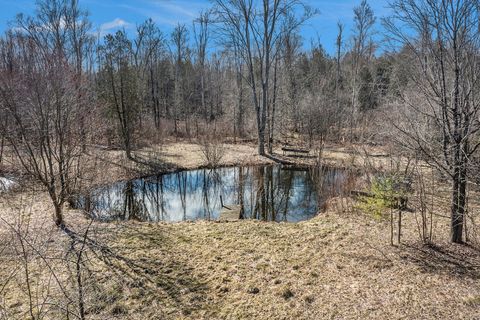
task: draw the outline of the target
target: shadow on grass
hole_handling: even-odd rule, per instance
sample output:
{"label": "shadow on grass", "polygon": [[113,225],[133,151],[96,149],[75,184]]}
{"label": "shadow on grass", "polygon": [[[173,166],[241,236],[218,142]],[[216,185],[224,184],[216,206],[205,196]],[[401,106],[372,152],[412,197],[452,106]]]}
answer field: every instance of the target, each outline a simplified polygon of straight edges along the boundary
{"label": "shadow on grass", "polygon": [[294,165],[297,163],[288,160],[281,156],[277,154],[273,153],[274,154],[265,154],[265,157],[277,163],[284,165]]}
{"label": "shadow on grass", "polygon": [[[118,167],[126,171],[134,171],[139,174],[152,173],[158,173],[164,171],[170,170],[177,169],[175,163],[165,161],[164,156],[166,155],[164,152],[156,150],[157,151],[150,152],[138,150],[139,151],[132,151],[132,157],[120,159],[116,161],[100,155],[97,149],[89,153],[95,156],[99,160],[110,165]],[[176,155],[168,154],[169,157],[179,158],[181,155]],[[134,164],[133,166],[128,164]],[[120,151],[124,152],[125,151],[119,150]]]}
{"label": "shadow on grass", "polygon": [[[143,291],[142,298],[126,296],[126,300],[135,299],[140,307],[156,299],[161,306],[167,302],[175,307],[176,312],[186,315],[206,307],[208,286],[193,274],[194,268],[186,265],[185,261],[178,261],[167,244],[171,241],[157,232],[147,232],[139,229],[134,226],[122,225],[114,230],[108,227],[104,230],[91,231],[94,235],[85,237],[85,233],[72,230],[67,227],[64,228],[65,233],[69,236],[72,242],[71,248],[75,248],[75,243],[85,243],[90,253],[103,263],[112,277],[108,277],[111,282],[114,278],[130,290],[137,288]],[[120,239],[129,239],[124,243],[119,244]],[[162,253],[156,256],[154,251]],[[158,310],[159,314],[164,311]]]}
{"label": "shadow on grass", "polygon": [[144,172],[146,171],[152,173],[156,173],[168,170],[176,169],[178,167],[173,163],[164,161],[158,155],[154,156],[146,156],[136,152],[131,160],[138,165],[140,165],[140,171]]}
{"label": "shadow on grass", "polygon": [[417,265],[426,272],[433,273],[442,273],[457,277],[463,278],[480,279],[480,249],[466,245],[460,245],[450,244],[441,246],[432,244],[428,245],[420,244],[406,244],[401,247],[399,254],[401,259]]}

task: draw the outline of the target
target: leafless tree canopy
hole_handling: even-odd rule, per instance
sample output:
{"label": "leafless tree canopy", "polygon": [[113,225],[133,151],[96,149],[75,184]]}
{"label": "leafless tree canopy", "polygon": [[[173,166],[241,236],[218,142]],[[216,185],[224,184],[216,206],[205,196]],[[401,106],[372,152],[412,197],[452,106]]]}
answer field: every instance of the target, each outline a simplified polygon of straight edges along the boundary
{"label": "leafless tree canopy", "polygon": [[462,239],[465,210],[467,201],[466,196],[467,183],[472,170],[478,167],[472,159],[478,148],[478,133],[480,128],[479,115],[480,100],[478,95],[479,83],[479,63],[480,35],[478,27],[479,15],[479,1],[396,1],[391,4],[395,15],[384,21],[393,41],[400,45],[402,49],[398,56],[410,62],[408,71],[411,78],[409,89],[401,93],[399,102],[408,108],[402,111],[402,122],[395,123],[396,128],[403,134],[401,143],[416,151],[420,151],[426,157],[427,161],[448,175],[452,184],[451,212],[452,216],[452,241],[461,243]]}

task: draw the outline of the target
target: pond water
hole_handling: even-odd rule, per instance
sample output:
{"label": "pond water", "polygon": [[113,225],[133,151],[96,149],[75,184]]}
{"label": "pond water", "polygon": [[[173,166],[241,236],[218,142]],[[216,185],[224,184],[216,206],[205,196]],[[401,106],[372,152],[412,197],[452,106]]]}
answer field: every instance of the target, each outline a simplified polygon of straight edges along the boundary
{"label": "pond water", "polygon": [[16,184],[14,180],[6,177],[0,177],[0,192],[5,192],[13,188]]}
{"label": "pond water", "polygon": [[80,197],[77,202],[78,207],[86,210],[95,219],[106,221],[131,219],[150,222],[165,221],[172,222],[203,219],[208,220],[218,219],[225,208],[238,208],[239,218],[251,218],[269,221],[281,221],[296,222],[309,219],[318,214],[328,198],[341,192],[348,176],[342,169],[321,168],[316,171],[272,165],[274,166],[229,167],[214,169],[202,169],[165,174],[117,183],[91,191],[88,195]]}

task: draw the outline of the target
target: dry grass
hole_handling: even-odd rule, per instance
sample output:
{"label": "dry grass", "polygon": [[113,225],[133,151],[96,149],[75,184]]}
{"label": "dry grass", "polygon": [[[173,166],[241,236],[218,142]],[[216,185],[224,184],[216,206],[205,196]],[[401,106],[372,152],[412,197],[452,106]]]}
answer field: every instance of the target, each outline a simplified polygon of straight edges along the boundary
{"label": "dry grass", "polygon": [[[144,175],[179,170],[200,168],[205,166],[205,159],[202,153],[202,146],[198,144],[189,142],[178,142],[142,148],[134,152],[135,161],[128,160],[123,151],[109,151],[96,148],[90,148],[87,162],[90,167],[87,171],[92,173],[88,180],[88,185],[96,185],[109,183],[124,179],[128,179]],[[223,155],[217,165],[222,166],[269,164],[277,162],[283,162],[301,165],[314,165],[316,160],[314,156],[306,157],[292,157],[284,156],[281,150],[281,146],[274,147],[274,156],[270,158],[258,156],[256,144],[242,144],[224,143],[222,149]],[[361,167],[365,165],[365,158],[363,154],[367,152],[374,154],[385,154],[381,149],[367,148],[358,149],[334,146],[330,146],[322,152],[322,161],[331,165],[346,167],[356,166]],[[388,157],[378,157],[373,160],[373,165],[381,168],[388,166]]]}
{"label": "dry grass", "polygon": [[[404,215],[402,245],[394,247],[389,245],[389,226],[387,222],[375,220],[369,215],[344,209],[338,201],[332,200],[326,213],[309,221],[298,223],[268,223],[255,221],[178,223],[174,224],[125,222],[107,224],[94,222],[92,237],[112,251],[107,265],[103,257],[90,255],[91,274],[84,276],[91,284],[86,293],[87,319],[388,319],[480,319],[480,252],[478,248],[448,243],[448,219],[437,218],[435,230],[435,246],[419,245],[415,218],[410,212]],[[47,195],[42,192],[14,194],[0,198],[0,216],[16,221],[21,211],[35,227],[34,232],[49,240],[45,253],[61,274],[66,268],[62,260],[71,244],[68,236],[53,226]],[[12,272],[19,271],[0,294],[0,318],[8,312],[9,318],[23,319],[28,317],[25,286],[23,281],[21,264],[14,249],[3,251],[0,244],[0,290]],[[152,155],[169,170],[198,167],[203,162],[197,146],[183,143],[165,146],[153,152],[142,150],[142,156]],[[91,181],[95,184],[125,178],[141,169],[131,163],[123,162],[121,154],[115,151],[101,152],[97,150],[95,154],[109,162],[98,160],[96,169],[105,173]],[[255,156],[255,147],[246,145],[228,145],[222,165],[267,162],[271,161]],[[66,219],[68,226],[80,234],[89,223],[80,212],[69,210]],[[27,262],[35,279],[48,279],[48,271],[37,258]],[[8,231],[0,228],[1,241],[7,241]],[[329,151],[326,157],[342,156],[342,151]],[[52,284],[52,300],[61,292]],[[46,315],[47,319],[63,318],[55,312]],[[36,283],[37,290],[44,288]]]}
{"label": "dry grass", "polygon": [[[480,254],[472,248],[443,244],[435,248],[420,246],[410,241],[399,247],[389,247],[387,226],[364,216],[350,216],[327,214],[309,221],[297,224],[282,224],[247,221],[232,223],[211,223],[207,222],[151,225],[135,224],[129,232],[119,234],[118,244],[126,255],[149,264],[160,279],[165,275],[173,278],[179,287],[166,292],[174,293],[165,303],[170,306],[167,318],[209,319],[319,319],[343,318],[356,319],[371,318],[392,319],[409,318],[428,319],[451,318],[474,319],[479,318],[478,297],[480,293]],[[137,301],[141,314],[149,312],[146,304]],[[183,293],[177,297],[175,291]],[[177,305],[175,298],[181,299]]]}
{"label": "dry grass", "polygon": [[[95,283],[102,293],[89,300],[88,314],[91,319],[329,319],[333,318],[352,319],[442,319],[449,318],[478,319],[480,315],[480,252],[476,248],[446,243],[448,235],[437,232],[439,239],[435,247],[418,244],[413,215],[404,218],[404,244],[394,247],[389,245],[388,222],[375,220],[365,214],[352,212],[338,213],[333,204],[330,212],[308,221],[295,224],[287,223],[267,223],[255,221],[152,224],[133,222],[110,224],[95,223],[96,239],[108,245],[122,260],[108,267],[95,259]],[[25,290],[20,278],[10,283],[4,301],[13,315],[25,315]],[[47,223],[44,228],[55,240],[51,248],[51,255],[60,257],[68,248],[68,237]],[[70,211],[66,220],[79,231],[88,223],[78,212]],[[4,259],[0,273],[0,278],[4,278],[11,269]],[[46,272],[36,269],[37,262],[31,261],[32,273]],[[131,261],[136,264],[132,269],[126,268],[124,261]],[[448,230],[446,219],[442,224],[438,230]],[[36,198],[38,210],[41,198]]]}

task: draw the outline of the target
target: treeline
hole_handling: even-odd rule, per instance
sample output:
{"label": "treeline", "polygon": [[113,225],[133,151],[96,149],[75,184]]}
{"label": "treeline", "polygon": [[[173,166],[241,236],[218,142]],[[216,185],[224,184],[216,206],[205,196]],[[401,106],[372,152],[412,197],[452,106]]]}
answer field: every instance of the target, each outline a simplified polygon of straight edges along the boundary
{"label": "treeline", "polygon": [[[376,45],[372,40],[376,18],[366,1],[362,2],[355,10],[355,25],[350,38],[344,38],[344,27],[339,24],[336,56],[329,56],[319,42],[312,41],[307,50],[300,33],[302,24],[314,15],[315,11],[296,2],[270,1],[265,15],[260,14],[260,7],[248,7],[249,1],[226,2],[217,1],[212,9],[201,13],[191,26],[179,25],[169,34],[165,33],[150,19],[137,26],[131,37],[125,29],[99,38],[95,35],[87,13],[79,7],[78,1],[46,0],[38,3],[37,15],[30,17],[18,16],[12,29],[7,31],[1,42],[5,68],[13,72],[13,66],[22,59],[16,55],[38,54],[33,46],[58,60],[57,67],[73,71],[88,94],[88,110],[79,112],[89,120],[83,131],[84,144],[101,143],[124,148],[130,158],[132,148],[145,143],[156,142],[167,136],[197,138],[206,134],[228,136],[235,138],[257,138],[261,145],[267,143],[270,153],[274,142],[286,143],[298,135],[308,138],[310,145],[316,139],[355,140],[360,138],[357,128],[366,114],[382,105],[384,98],[394,91],[393,86],[399,84],[393,59],[388,56],[376,57]],[[269,20],[263,33],[255,31],[264,25],[262,19]],[[53,73],[65,75],[63,71],[58,70]],[[24,60],[21,68],[28,67]],[[246,28],[243,36],[240,28]]]}
{"label": "treeline", "polygon": [[[428,162],[449,178],[452,184],[452,241],[461,242],[467,199],[467,183],[477,172],[477,151],[480,139],[478,80],[480,73],[478,15],[480,6],[478,0],[415,1],[391,0],[392,15],[379,21],[366,0],[362,1],[354,8],[351,35],[346,37],[345,27],[339,22],[335,54],[328,55],[317,40],[305,45],[300,28],[318,12],[300,1],[294,0],[231,1],[215,0],[210,10],[200,13],[190,26],[180,24],[170,33],[165,33],[150,19],[139,25],[131,36],[124,30],[98,38],[94,33],[87,12],[79,7],[78,0],[39,0],[34,16],[19,15],[0,41],[0,160],[7,146],[18,159],[22,168],[46,187],[57,209],[57,223],[61,225],[61,208],[75,186],[80,170],[80,157],[91,144],[106,144],[124,149],[128,158],[134,158],[134,148],[150,143],[160,143],[164,137],[253,139],[257,141],[259,154],[272,153],[274,144],[303,143],[311,146],[331,142],[394,144],[399,153],[412,155]],[[380,28],[383,34],[381,44],[377,41]]]}
{"label": "treeline", "polygon": [[[352,38],[344,39],[343,26],[339,25],[337,56],[328,56],[319,43],[313,42],[307,51],[300,35],[301,24],[316,13],[305,6],[299,9],[296,1],[289,3],[273,1],[265,15],[270,23],[276,25],[265,33],[270,35],[265,37],[254,31],[262,24],[259,8],[247,8],[248,2],[239,1],[234,4],[218,1],[212,10],[201,13],[191,26],[178,25],[171,34],[166,34],[150,19],[137,26],[132,38],[123,30],[98,38],[94,34],[87,13],[78,7],[78,1],[39,1],[37,15],[30,17],[18,16],[13,27],[1,40],[5,67],[11,71],[16,59],[12,54],[28,49],[24,45],[36,45],[61,61],[65,68],[71,68],[81,77],[90,94],[89,111],[95,113],[97,125],[93,129],[103,132],[106,140],[119,145],[129,153],[139,140],[148,140],[164,135],[196,137],[207,132],[215,134],[221,128],[222,135],[242,138],[263,135],[262,140],[269,142],[284,141],[294,132],[306,135],[312,140],[314,136],[325,137],[328,128],[338,130],[332,137],[345,137],[345,129],[356,125],[362,114],[379,106],[391,90],[394,65],[390,57],[375,57],[376,46],[372,41],[375,17],[367,3],[363,2],[355,10],[355,25]],[[239,36],[234,32],[243,25],[251,29],[249,35]],[[229,21],[230,13],[244,12],[238,21]],[[326,120],[322,124],[311,120],[319,117]],[[90,125],[95,120],[89,116]],[[257,132],[259,123],[262,134]],[[98,141],[98,134],[91,135]]]}

